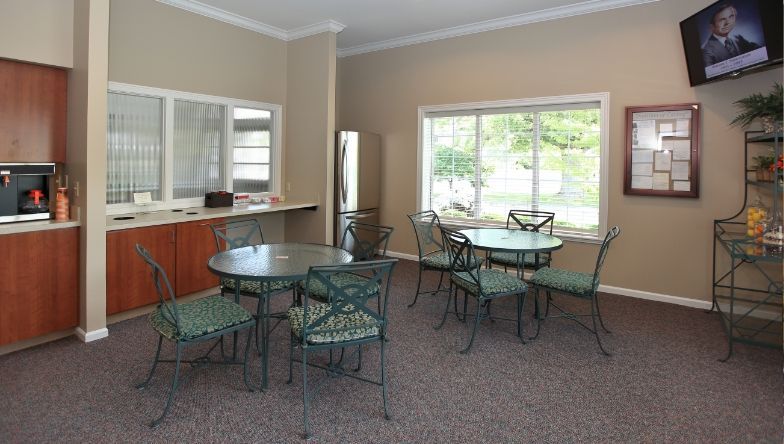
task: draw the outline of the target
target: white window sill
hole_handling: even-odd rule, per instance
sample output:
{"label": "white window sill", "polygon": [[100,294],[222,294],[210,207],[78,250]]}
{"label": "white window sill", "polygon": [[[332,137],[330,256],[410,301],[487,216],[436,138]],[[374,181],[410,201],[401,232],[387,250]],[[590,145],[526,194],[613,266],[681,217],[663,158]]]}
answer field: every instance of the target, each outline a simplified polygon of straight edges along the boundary
{"label": "white window sill", "polygon": [[[593,244],[601,244],[603,239],[598,238],[597,234],[575,231],[570,231],[566,229],[560,229],[553,227],[553,235],[565,241]],[[458,230],[472,228],[505,228],[507,224],[500,222],[495,223],[489,222],[471,221],[456,219],[440,219],[441,225],[449,229]]]}

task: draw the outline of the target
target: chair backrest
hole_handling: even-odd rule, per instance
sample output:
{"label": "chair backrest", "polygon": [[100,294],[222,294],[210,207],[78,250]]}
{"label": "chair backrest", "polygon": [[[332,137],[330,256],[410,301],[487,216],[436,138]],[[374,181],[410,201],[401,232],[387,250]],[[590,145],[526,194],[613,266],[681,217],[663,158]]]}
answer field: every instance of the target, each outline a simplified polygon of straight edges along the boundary
{"label": "chair backrest", "polygon": [[507,223],[507,228],[519,228],[526,231],[543,232],[548,234],[552,234],[553,224],[555,213],[551,212],[535,210],[510,210],[508,214]]}
{"label": "chair backrest", "polygon": [[[337,265],[315,266],[310,267],[305,284],[306,296],[303,300],[303,314],[304,338],[312,334],[321,334],[338,333],[351,330],[376,327],[383,331],[387,323],[387,305],[392,271],[398,260],[394,259],[357,262]],[[327,288],[327,299],[332,306],[328,312],[318,315],[309,312],[310,289],[315,287],[310,282],[321,282]],[[350,316],[357,313],[366,315],[367,323],[362,325],[352,324],[350,327],[325,323],[335,316]],[[367,279],[356,280],[330,279],[333,275],[346,273],[367,276]],[[378,299],[376,304],[367,304],[371,298]]]}
{"label": "chair backrest", "polygon": [[440,222],[438,214],[431,210],[421,212],[408,215],[408,217],[411,221],[415,231],[418,246],[419,258],[423,257],[434,252],[440,251],[444,251],[444,246],[442,242],[442,236]]}
{"label": "chair backrest", "polygon": [[600,277],[600,272],[602,268],[610,246],[611,241],[620,235],[620,228],[617,226],[613,226],[607,233],[600,248],[593,278],[593,292],[595,293],[598,289]]}
{"label": "chair backrest", "polygon": [[162,309],[162,313],[165,319],[175,326],[178,333],[180,332],[180,323],[175,294],[172,289],[170,282],[164,269],[154,260],[149,252],[140,244],[136,244],[135,249],[137,253],[151,268],[151,276],[159,298],[159,305]]}
{"label": "chair backrest", "polygon": [[475,266],[479,263],[475,253],[474,246],[468,237],[457,231],[441,228],[443,243],[448,254],[450,266],[450,275],[461,271],[461,278],[476,285],[481,290],[482,290],[479,272],[480,267]]}
{"label": "chair backrest", "polygon": [[369,224],[352,221],[346,228],[342,237],[340,247],[350,252],[353,256],[355,262],[373,260],[379,255],[381,259],[385,259],[389,240],[394,228],[387,226]]}
{"label": "chair backrest", "polygon": [[242,220],[213,224],[210,226],[215,236],[216,245],[218,251],[224,251],[247,246],[260,245],[264,243],[263,235],[260,225],[256,219],[246,219]]}

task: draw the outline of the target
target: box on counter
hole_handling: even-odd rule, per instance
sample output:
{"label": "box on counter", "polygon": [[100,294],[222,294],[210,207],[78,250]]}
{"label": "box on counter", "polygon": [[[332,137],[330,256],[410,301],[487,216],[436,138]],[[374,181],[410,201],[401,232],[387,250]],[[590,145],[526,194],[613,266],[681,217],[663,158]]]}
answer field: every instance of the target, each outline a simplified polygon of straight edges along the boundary
{"label": "box on counter", "polygon": [[205,206],[210,208],[223,207],[230,207],[234,205],[233,193],[228,192],[224,191],[216,191],[214,192],[210,192],[205,194]]}

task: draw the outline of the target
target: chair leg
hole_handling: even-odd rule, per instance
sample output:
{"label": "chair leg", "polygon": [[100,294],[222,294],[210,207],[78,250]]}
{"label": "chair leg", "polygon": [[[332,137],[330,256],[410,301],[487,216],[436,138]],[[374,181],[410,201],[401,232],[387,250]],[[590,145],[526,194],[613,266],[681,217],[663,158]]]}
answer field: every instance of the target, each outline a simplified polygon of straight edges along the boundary
{"label": "chair leg", "polygon": [[143,389],[147,386],[151,379],[157,366],[159,359],[163,338],[163,336],[159,336],[159,338],[156,352],[153,365],[147,377],[143,382],[136,384],[136,389]]}
{"label": "chair leg", "polygon": [[305,434],[304,435],[304,439],[309,439],[311,436],[308,418],[309,408],[309,401],[307,391],[307,351],[305,345],[302,348],[302,359],[303,383],[303,397],[304,413],[303,417]]}
{"label": "chair leg", "polygon": [[[442,319],[440,323],[434,327],[435,330],[439,330],[444,324],[447,316],[448,315],[449,307],[451,302],[452,290],[452,286],[450,282],[450,286],[449,291],[450,292],[449,297],[447,297],[446,305]],[[456,294],[455,296],[455,307],[456,305]]]}
{"label": "chair leg", "polygon": [[484,310],[486,304],[482,300],[477,299],[477,306],[475,318],[474,327],[468,344],[466,348],[460,351],[461,354],[465,354],[469,351],[473,344],[478,327],[481,315],[480,312]]}
{"label": "chair leg", "polygon": [[543,317],[540,312],[539,297],[539,289],[534,286],[534,302],[535,306],[534,311],[534,315],[537,321],[537,327],[536,332],[534,336],[528,339],[536,339],[539,335],[541,327],[541,323],[543,322]]}
{"label": "chair leg", "polygon": [[[354,370],[355,372],[359,372],[361,370],[362,362],[362,345],[358,345],[358,360],[356,368]],[[384,342],[386,341],[381,341]]]}
{"label": "chair leg", "polygon": [[517,295],[517,334],[522,344],[525,344],[524,336],[523,313],[525,302],[526,296],[525,292]]}
{"label": "chair leg", "polygon": [[591,316],[593,323],[593,332],[596,338],[598,343],[601,350],[605,355],[610,356],[611,354],[604,348],[598,333],[598,330],[596,320],[598,316],[597,304],[595,304],[595,298],[592,298],[591,302],[591,306],[592,312]]}
{"label": "chair leg", "polygon": [[[248,359],[250,351],[250,345],[252,341],[252,337],[254,329],[252,327],[248,329],[248,336],[245,349],[245,355],[243,365],[243,376],[244,382],[246,386],[252,392],[256,391],[252,385],[249,380],[248,367]],[[222,336],[221,339],[222,342]]]}
{"label": "chair leg", "polygon": [[292,334],[290,334],[289,363],[289,377],[286,383],[291,385],[293,373],[293,354],[295,346],[295,337],[292,332]]}
{"label": "chair leg", "polygon": [[594,297],[596,304],[596,310],[602,329],[608,334],[612,333],[604,326],[599,307],[598,294],[595,294]]}
{"label": "chair leg", "polygon": [[423,270],[421,264],[419,267],[418,283],[414,299],[411,303],[407,305],[408,308],[413,307],[416,303],[419,295],[421,284],[422,274]]}
{"label": "chair leg", "polygon": [[381,369],[382,391],[383,399],[384,417],[386,420],[390,420],[390,416],[388,411],[387,390],[387,384],[385,360],[385,338],[383,338],[381,342]]}
{"label": "chair leg", "polygon": [[163,412],[160,417],[159,417],[150,424],[150,428],[155,428],[160,425],[163,420],[167,414],[171,406],[174,395],[178,387],[179,379],[180,368],[181,358],[181,344],[177,342],[176,347],[176,362],[175,371],[172,382],[167,401]]}

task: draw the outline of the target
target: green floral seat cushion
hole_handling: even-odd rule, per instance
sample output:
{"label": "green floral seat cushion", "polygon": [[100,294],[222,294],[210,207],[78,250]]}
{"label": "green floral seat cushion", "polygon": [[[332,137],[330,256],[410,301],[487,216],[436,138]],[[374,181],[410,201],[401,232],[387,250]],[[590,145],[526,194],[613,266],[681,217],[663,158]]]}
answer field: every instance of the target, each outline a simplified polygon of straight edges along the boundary
{"label": "green floral seat cushion", "polygon": [[[492,296],[497,294],[520,293],[526,292],[527,288],[526,284],[521,280],[502,271],[497,269],[482,269],[478,271],[480,281],[484,291],[484,296]],[[479,294],[477,286],[473,279],[468,272],[456,272],[452,279],[456,284],[468,290],[468,292],[477,295]]]}
{"label": "green floral seat cushion", "polygon": [[[435,252],[421,258],[420,260],[423,265],[428,267],[442,270],[447,271],[450,269],[450,263],[448,253],[445,251],[438,251],[440,252]],[[475,267],[480,267],[483,261],[483,258],[476,258]]]}
{"label": "green floral seat cushion", "polygon": [[[492,253],[492,262],[512,266],[517,266],[518,254],[514,253],[501,252],[501,253]],[[538,263],[537,263],[535,254],[523,254],[523,264],[527,267],[533,267],[544,266],[548,264],[550,258],[548,254],[539,254]]]}
{"label": "green floral seat cushion", "polygon": [[[349,285],[362,285],[366,283],[368,279],[367,277],[351,273],[337,273],[330,276],[330,280],[338,287],[343,288]],[[327,298],[327,287],[323,282],[313,279],[310,282],[309,294],[311,298],[325,302]],[[370,296],[377,295],[379,290],[378,283],[373,283],[370,288]],[[299,285],[303,292],[305,291],[305,281],[301,281]]]}
{"label": "green floral seat cushion", "polygon": [[250,321],[254,317],[246,309],[222,296],[211,296],[183,304],[177,304],[177,308],[180,322],[180,331],[178,335],[174,320],[163,307],[159,307],[149,315],[148,319],[151,326],[162,335],[171,340],[191,340]]}
{"label": "green floral seat cushion", "polygon": [[[260,294],[261,290],[261,282],[257,281],[240,281],[240,291],[244,293]],[[293,281],[273,281],[269,283],[269,288],[270,292],[274,292],[293,288],[296,283]],[[221,278],[221,285],[224,290],[234,292],[235,290],[235,279]]]}
{"label": "green floral seat cushion", "polygon": [[530,280],[533,285],[583,296],[589,297],[593,292],[593,274],[589,274],[554,268],[542,268],[534,273]]}
{"label": "green floral seat cushion", "polygon": [[[373,337],[379,335],[378,321],[366,313],[362,312],[351,312],[354,306],[348,305],[343,309],[348,313],[336,313],[319,326],[319,330],[308,334],[307,342],[313,344],[337,343]],[[288,311],[288,317],[292,332],[295,336],[301,338],[303,334],[304,307],[293,306]],[[332,309],[332,304],[314,304],[308,306],[308,325],[311,325]],[[324,331],[331,329],[341,329],[338,331]]]}

